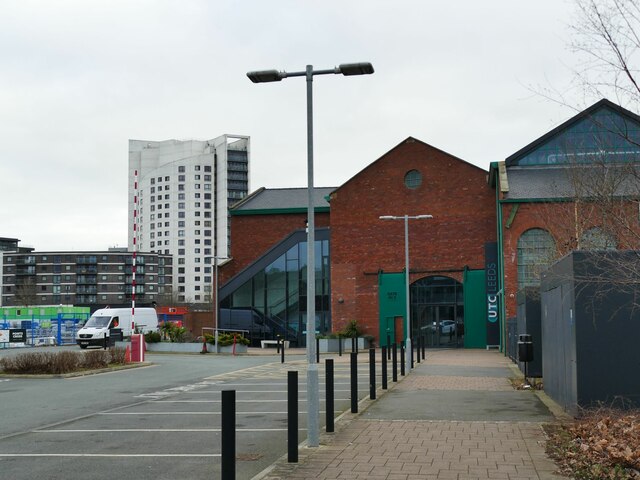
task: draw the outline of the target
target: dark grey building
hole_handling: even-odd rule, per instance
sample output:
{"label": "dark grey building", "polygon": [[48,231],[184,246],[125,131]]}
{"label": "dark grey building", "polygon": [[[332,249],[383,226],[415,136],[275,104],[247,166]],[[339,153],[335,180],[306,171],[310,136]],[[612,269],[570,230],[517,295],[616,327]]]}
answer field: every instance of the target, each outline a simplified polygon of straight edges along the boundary
{"label": "dark grey building", "polygon": [[[0,251],[0,306],[45,305],[54,305],[63,304],[98,308],[106,305],[113,306],[130,304],[133,290],[133,255],[125,249],[112,249],[108,251],[62,252],[38,252]],[[136,303],[140,305],[150,305],[163,298],[170,298],[172,294],[173,259],[171,255],[143,252],[136,255]]]}
{"label": "dark grey building", "polygon": [[577,251],[564,257],[543,273],[541,286],[542,348],[545,392],[569,412],[576,413],[579,407],[588,407],[600,405],[640,406],[640,383],[636,374],[640,369],[640,350],[637,345],[640,334],[640,286],[638,279],[640,256],[638,251]]}

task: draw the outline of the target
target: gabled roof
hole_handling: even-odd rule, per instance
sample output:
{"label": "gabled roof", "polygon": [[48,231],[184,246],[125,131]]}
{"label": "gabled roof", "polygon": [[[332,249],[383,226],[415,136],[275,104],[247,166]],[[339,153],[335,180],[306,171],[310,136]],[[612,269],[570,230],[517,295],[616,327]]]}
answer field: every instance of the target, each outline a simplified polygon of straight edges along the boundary
{"label": "gabled roof", "polygon": [[583,120],[592,117],[599,109],[606,108],[612,110],[617,113],[622,117],[630,121],[636,123],[640,128],[640,117],[632,112],[612,102],[604,98],[566,121],[557,127],[532,142],[505,159],[507,168],[514,165],[522,158],[548,142],[562,132],[568,129]]}
{"label": "gabled roof", "polygon": [[373,168],[379,162],[385,159],[385,157],[394,151],[401,148],[404,145],[408,143],[419,143],[429,148],[442,153],[456,160],[486,173],[488,172],[483,168],[466,161],[443,150],[437,148],[412,136],[409,136],[404,140],[371,163],[361,170],[340,186],[333,190],[337,191],[344,187],[355,179],[361,174],[369,169]]}
{"label": "gabled roof", "polygon": [[[308,192],[307,188],[282,188],[270,189],[262,187],[243,199],[230,208],[231,215],[243,215],[289,213],[293,213],[306,212],[308,205]],[[314,207],[316,211],[329,211],[329,204],[326,198],[336,187],[316,187],[314,190]]]}

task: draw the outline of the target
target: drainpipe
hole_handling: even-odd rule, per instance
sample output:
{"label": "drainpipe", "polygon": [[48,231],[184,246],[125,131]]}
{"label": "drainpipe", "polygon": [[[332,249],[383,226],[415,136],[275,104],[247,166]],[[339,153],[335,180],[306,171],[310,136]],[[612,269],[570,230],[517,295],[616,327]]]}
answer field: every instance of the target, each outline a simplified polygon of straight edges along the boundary
{"label": "drainpipe", "polygon": [[497,220],[497,232],[498,254],[498,269],[499,273],[498,278],[498,289],[500,337],[500,351],[506,355],[505,340],[506,309],[505,292],[504,269],[504,252],[503,229],[502,201],[500,198],[500,181],[499,177],[496,183],[496,206],[497,210],[496,214]]}

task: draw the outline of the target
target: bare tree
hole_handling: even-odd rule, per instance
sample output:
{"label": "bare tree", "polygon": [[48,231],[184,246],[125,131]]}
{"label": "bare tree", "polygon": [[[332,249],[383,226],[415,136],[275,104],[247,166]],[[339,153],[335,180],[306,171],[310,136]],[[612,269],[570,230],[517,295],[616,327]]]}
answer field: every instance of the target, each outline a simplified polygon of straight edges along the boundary
{"label": "bare tree", "polygon": [[179,292],[175,290],[171,290],[157,296],[156,301],[157,305],[161,307],[176,307],[176,306],[189,308],[189,310],[211,310],[211,304],[206,296],[202,303],[200,302],[194,302],[192,298],[188,297],[182,300]]}
{"label": "bare tree", "polygon": [[26,307],[38,304],[37,303],[37,299],[36,284],[32,277],[28,277],[16,286],[15,300],[17,305]]}
{"label": "bare tree", "polygon": [[586,97],[597,98],[609,97],[616,99],[618,103],[636,111],[640,103],[640,87],[637,80],[638,71],[636,66],[640,47],[640,6],[637,0],[575,0],[577,13],[574,24],[570,27],[573,35],[570,46],[579,58],[578,67],[574,69],[576,83]]}
{"label": "bare tree", "polygon": [[[553,188],[562,198],[536,206],[537,223],[550,232],[555,241],[555,251],[549,253],[549,258],[541,262],[540,271],[561,257],[573,251],[598,250],[608,252],[586,256],[588,274],[573,276],[577,283],[584,286],[578,294],[596,306],[604,298],[613,294],[626,296],[632,304],[619,305],[618,308],[625,308],[635,315],[640,309],[640,165],[636,163],[613,163],[608,161],[606,149],[602,149],[600,153],[591,157],[587,163],[568,160],[564,167],[557,170],[558,178]],[[609,312],[609,317],[614,319],[616,312]],[[624,254],[614,253],[614,250],[625,251]],[[596,307],[592,309],[595,319]]]}

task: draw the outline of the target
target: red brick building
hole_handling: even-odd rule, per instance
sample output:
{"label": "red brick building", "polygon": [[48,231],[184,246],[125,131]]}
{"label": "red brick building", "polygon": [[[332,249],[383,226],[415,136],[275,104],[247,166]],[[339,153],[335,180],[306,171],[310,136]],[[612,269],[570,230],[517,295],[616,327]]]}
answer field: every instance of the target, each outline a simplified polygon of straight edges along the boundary
{"label": "red brick building", "polygon": [[496,220],[498,227],[498,249],[501,253],[499,277],[500,281],[501,321],[517,316],[517,293],[526,287],[539,287],[541,272],[558,259],[574,250],[627,250],[640,248],[640,223],[637,218],[640,195],[640,117],[608,100],[603,99],[511,155],[503,162],[492,163],[490,171],[490,185],[496,190],[498,197]]}
{"label": "red brick building", "polygon": [[[505,347],[506,319],[517,314],[516,296],[523,288],[539,286],[541,272],[561,256],[575,249],[639,249],[640,227],[638,220],[639,185],[640,165],[640,117],[604,99],[508,157],[504,162],[493,162],[489,172],[411,137],[403,141],[338,188],[316,188],[314,202],[316,214],[316,324],[321,333],[337,332],[355,320],[364,334],[372,335],[379,344],[419,337],[432,346]],[[231,259],[221,266],[220,303],[223,318],[230,318],[236,329],[248,329],[261,338],[284,336],[296,344],[304,344],[306,319],[306,244],[307,188],[260,189],[231,209]],[[408,227],[410,287],[407,323],[405,221]],[[596,201],[598,185],[609,188],[609,196]],[[432,218],[413,219],[426,214]]]}
{"label": "red brick building", "polygon": [[[379,287],[382,272],[405,272],[405,241],[404,221],[384,221],[380,216],[433,215],[433,219],[409,220],[409,252],[411,285],[422,279],[441,277],[451,278],[462,286],[464,270],[484,270],[484,243],[495,241],[495,194],[486,181],[488,173],[480,168],[413,138],[409,137],[337,189],[331,195],[331,301],[333,330],[340,330],[349,320],[356,319],[365,331],[378,339],[387,326],[381,325]],[[413,335],[438,320],[435,309],[438,303],[454,303],[444,298],[433,298],[424,302],[414,302],[412,310],[419,309],[425,314],[413,318]],[[462,304],[452,321],[471,322],[472,312],[466,312]],[[397,316],[404,315],[403,304],[399,302]],[[473,321],[482,322],[477,316]]]}
{"label": "red brick building", "polygon": [[[386,323],[381,312],[393,311],[394,320],[405,316],[405,289],[399,288],[392,303],[379,296],[379,285],[403,284],[405,259],[403,222],[383,221],[379,216],[431,214],[433,219],[410,222],[411,281],[423,296],[427,292],[433,298],[414,302],[413,334],[432,334],[445,319],[458,325],[448,327],[444,342],[461,344],[464,330],[480,336],[475,342],[484,346],[483,330],[486,309],[475,307],[484,303],[483,279],[468,272],[483,273],[485,244],[495,241],[495,192],[487,185],[487,171],[410,137],[338,188],[316,189],[317,234],[316,291],[317,322],[321,331],[339,331],[354,319],[363,332],[384,343]],[[267,332],[299,337],[306,320],[306,255],[299,244],[305,241],[306,189],[261,189],[231,209],[231,260],[221,267],[221,307],[230,311],[252,309],[263,314]],[[474,283],[474,308],[465,308],[464,287],[467,282]],[[406,335],[401,324],[398,336]]]}

